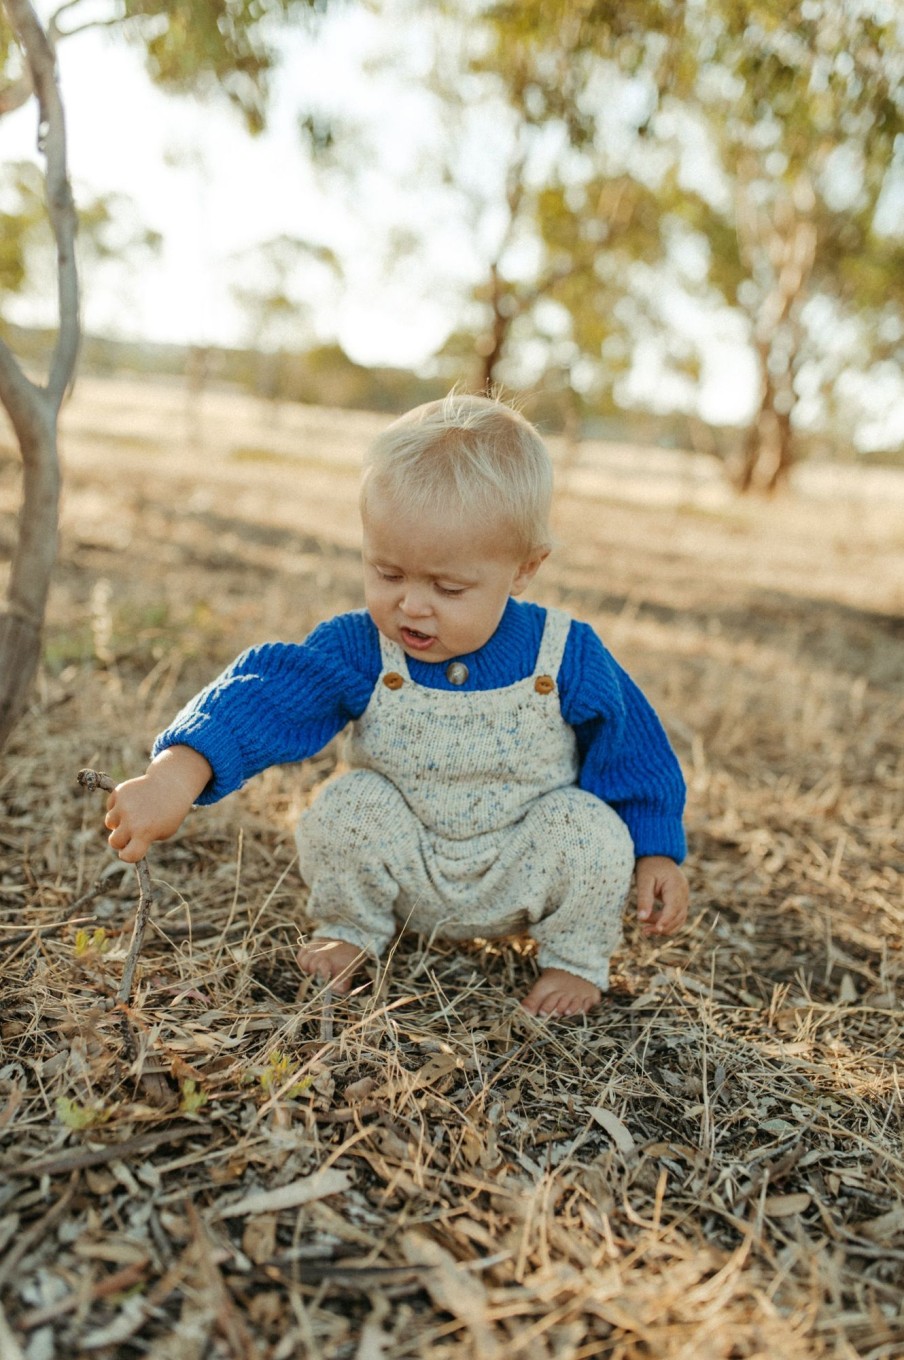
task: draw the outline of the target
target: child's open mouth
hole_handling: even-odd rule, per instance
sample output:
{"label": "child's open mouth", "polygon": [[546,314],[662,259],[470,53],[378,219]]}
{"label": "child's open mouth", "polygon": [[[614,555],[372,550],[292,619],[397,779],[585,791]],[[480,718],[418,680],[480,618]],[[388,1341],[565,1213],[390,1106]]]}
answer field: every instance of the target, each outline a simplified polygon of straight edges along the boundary
{"label": "child's open mouth", "polygon": [[436,639],[433,636],[425,634],[420,631],[402,627],[401,634],[404,645],[414,650],[424,650],[430,647]]}

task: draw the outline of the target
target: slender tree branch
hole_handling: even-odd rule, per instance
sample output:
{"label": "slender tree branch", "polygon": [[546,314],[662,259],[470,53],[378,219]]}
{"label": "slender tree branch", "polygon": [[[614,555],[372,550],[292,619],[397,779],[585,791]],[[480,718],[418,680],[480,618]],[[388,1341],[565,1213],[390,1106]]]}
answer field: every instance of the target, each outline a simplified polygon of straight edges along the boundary
{"label": "slender tree branch", "polygon": [[58,84],[54,49],[29,0],[3,0],[13,27],[23,49],[39,106],[38,144],[45,157],[48,216],[56,243],[58,267],[59,331],[46,389],[54,409],[58,411],[73,375],[79,343],[79,294],[75,255],[76,215],[68,177],[65,120]]}
{"label": "slender tree branch", "polygon": [[[72,9],[76,9],[82,4],[82,0],[66,0],[50,18],[46,31],[47,41],[54,55],[59,41],[71,38],[86,31],[121,27],[143,16],[120,16],[87,20],[70,28],[62,28],[59,21],[62,15]],[[0,117],[24,106],[36,91],[28,63],[19,77],[0,88]]]}
{"label": "slender tree branch", "polygon": [[[132,938],[117,996],[118,1002],[127,1003],[130,997],[134,973],[154,899],[150,876],[146,859],[142,859],[135,866],[139,887],[139,901]],[[115,782],[106,774],[89,769],[80,770],[77,777],[79,784],[91,791],[99,789],[110,792],[116,788]]]}
{"label": "slender tree branch", "polygon": [[[128,16],[120,16],[103,19],[87,20],[70,28],[60,28],[57,22],[59,15],[70,6],[66,5],[60,9],[50,22],[48,36],[52,42],[69,39],[81,33],[92,30],[116,28],[122,28],[130,22],[134,22],[145,16],[138,15]],[[72,0],[73,5],[79,4],[81,0]]]}
{"label": "slender tree branch", "polygon": [[34,407],[36,399],[40,398],[42,390],[29,380],[22,370],[8,345],[0,338],[0,400],[6,409],[21,444],[24,436],[32,431],[34,422]]}

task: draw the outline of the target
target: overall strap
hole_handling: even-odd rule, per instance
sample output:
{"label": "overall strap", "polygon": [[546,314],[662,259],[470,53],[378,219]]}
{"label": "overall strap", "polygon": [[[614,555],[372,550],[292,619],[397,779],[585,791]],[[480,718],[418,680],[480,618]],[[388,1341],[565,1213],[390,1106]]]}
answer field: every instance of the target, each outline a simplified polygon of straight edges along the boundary
{"label": "overall strap", "polygon": [[541,642],[533,675],[548,675],[555,681],[562,661],[572,621],[571,617],[563,611],[552,608],[548,608]]}
{"label": "overall strap", "polygon": [[394,641],[387,638],[378,630],[381,655],[381,673],[392,672],[400,673],[406,679],[410,679],[406,654],[400,645]]}

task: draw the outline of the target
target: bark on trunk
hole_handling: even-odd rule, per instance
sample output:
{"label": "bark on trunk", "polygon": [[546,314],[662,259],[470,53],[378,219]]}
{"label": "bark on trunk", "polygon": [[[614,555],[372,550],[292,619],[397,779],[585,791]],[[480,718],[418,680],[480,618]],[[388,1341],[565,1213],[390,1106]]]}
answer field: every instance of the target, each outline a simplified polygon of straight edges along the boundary
{"label": "bark on trunk", "polygon": [[740,461],[734,480],[737,490],[742,493],[758,490],[772,495],[789,479],[794,457],[793,432],[790,418],[794,400],[793,373],[789,369],[778,382],[770,370],[770,346],[760,345],[758,350],[761,372],[761,390],[759,407],[744,440]]}
{"label": "bark on trunk", "polygon": [[490,270],[489,297],[491,312],[491,327],[478,350],[481,362],[481,367],[478,391],[484,394],[491,393],[496,384],[496,370],[502,359],[505,349],[512,316],[506,305],[507,296],[500,277],[497,265],[493,263]]}
{"label": "bark on trunk", "polygon": [[44,616],[52,572],[57,552],[59,488],[59,472],[55,432],[56,410],[44,391],[24,382],[19,384],[21,410],[15,401],[4,401],[12,416],[23,457],[23,498],[20,512],[18,536],[11,563],[5,611],[0,616],[0,745],[1,749],[25,707],[40,658]]}
{"label": "bark on trunk", "polygon": [[5,609],[0,615],[0,748],[5,742],[25,706],[40,658],[44,616],[58,540],[59,468],[57,448],[58,413],[74,372],[80,334],[78,281],[75,258],[76,217],[68,177],[64,113],[57,83],[54,50],[29,0],[1,0],[21,46],[38,104],[39,146],[45,157],[47,210],[56,245],[59,318],[59,332],[46,386],[38,386],[27,378],[7,346],[0,341],[0,398],[13,426],[23,459],[23,499],[20,513],[18,538],[11,564]]}

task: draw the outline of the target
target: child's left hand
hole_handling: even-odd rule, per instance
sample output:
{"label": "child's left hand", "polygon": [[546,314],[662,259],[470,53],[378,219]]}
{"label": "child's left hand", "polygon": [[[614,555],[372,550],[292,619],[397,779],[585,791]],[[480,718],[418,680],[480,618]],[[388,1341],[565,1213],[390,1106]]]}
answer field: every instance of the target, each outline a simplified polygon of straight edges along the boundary
{"label": "child's left hand", "polygon": [[637,912],[643,935],[668,935],[677,931],[687,920],[689,897],[689,887],[686,877],[676,862],[666,856],[647,856],[636,859]]}

